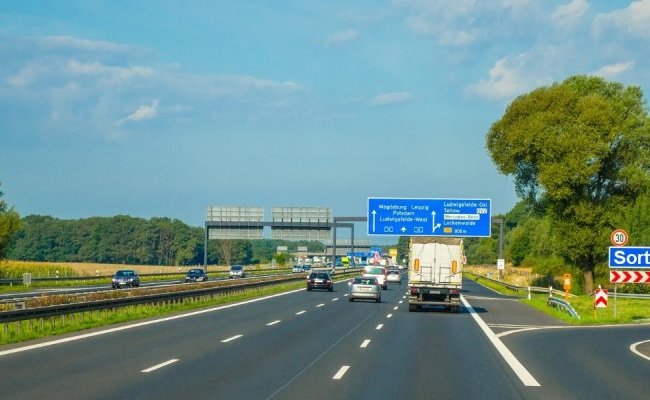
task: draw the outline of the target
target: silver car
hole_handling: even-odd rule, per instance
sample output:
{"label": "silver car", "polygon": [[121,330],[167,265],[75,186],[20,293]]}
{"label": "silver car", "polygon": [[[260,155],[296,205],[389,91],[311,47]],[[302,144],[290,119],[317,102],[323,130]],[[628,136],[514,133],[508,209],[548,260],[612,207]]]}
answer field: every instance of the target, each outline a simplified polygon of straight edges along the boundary
{"label": "silver car", "polygon": [[234,278],[238,277],[243,279],[246,275],[244,268],[242,265],[232,265],[230,269],[229,274],[229,278]]}
{"label": "silver car", "polygon": [[389,269],[387,273],[387,279],[386,277],[387,282],[396,283],[401,284],[401,275],[399,270],[397,269]]}
{"label": "silver car", "polygon": [[355,277],[349,284],[350,289],[349,294],[349,302],[352,302],[357,299],[367,299],[374,300],[378,303],[381,302],[381,287],[376,277],[368,276],[363,276],[361,277]]}

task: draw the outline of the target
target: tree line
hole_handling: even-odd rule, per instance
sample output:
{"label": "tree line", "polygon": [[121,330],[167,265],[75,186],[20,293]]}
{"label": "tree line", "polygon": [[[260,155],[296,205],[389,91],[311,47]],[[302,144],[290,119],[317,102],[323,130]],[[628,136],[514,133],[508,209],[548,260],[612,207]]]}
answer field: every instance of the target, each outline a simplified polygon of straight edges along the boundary
{"label": "tree line", "polygon": [[[198,265],[203,263],[205,230],[201,227],[192,227],[179,220],[161,217],[148,219],[120,215],[112,217],[96,217],[73,220],[64,220],[48,216],[31,215],[20,219],[20,226],[8,243],[6,251],[6,258],[17,260],[71,262],[87,262],[144,265]],[[319,242],[289,242],[281,240],[208,240],[208,263],[223,265],[268,263],[276,254],[277,246],[287,246],[289,250],[296,250],[297,246],[306,246],[309,251],[323,251],[323,245]]]}

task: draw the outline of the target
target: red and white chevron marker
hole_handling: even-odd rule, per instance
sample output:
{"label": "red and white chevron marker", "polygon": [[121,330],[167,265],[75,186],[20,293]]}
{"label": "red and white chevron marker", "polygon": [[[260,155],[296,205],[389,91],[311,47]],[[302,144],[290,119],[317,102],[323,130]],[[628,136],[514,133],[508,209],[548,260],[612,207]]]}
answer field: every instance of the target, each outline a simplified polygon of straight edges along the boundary
{"label": "red and white chevron marker", "polygon": [[610,283],[650,283],[650,272],[640,271],[610,271]]}
{"label": "red and white chevron marker", "polygon": [[594,303],[595,301],[595,307],[598,308],[602,308],[607,307],[608,299],[608,291],[605,289],[596,289],[595,294]]}

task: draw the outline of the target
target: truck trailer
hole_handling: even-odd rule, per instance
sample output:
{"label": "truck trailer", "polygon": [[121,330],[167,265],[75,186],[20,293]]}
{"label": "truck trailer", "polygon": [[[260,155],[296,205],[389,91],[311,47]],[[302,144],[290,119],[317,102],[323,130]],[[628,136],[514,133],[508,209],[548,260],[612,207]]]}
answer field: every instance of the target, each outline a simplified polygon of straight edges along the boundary
{"label": "truck trailer", "polygon": [[462,287],[462,273],[464,261],[463,240],[459,238],[433,237],[411,237],[409,251],[408,287],[409,291],[409,311],[415,311],[426,305],[433,306],[443,306],[453,312],[460,312],[460,295]]}

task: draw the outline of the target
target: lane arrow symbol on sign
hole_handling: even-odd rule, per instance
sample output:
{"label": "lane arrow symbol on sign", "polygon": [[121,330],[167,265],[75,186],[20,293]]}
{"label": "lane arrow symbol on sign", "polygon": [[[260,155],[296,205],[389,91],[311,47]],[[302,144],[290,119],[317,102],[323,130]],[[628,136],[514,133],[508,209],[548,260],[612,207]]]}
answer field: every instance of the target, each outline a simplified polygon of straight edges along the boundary
{"label": "lane arrow symbol on sign", "polygon": [[441,224],[436,224],[435,221],[436,212],[434,211],[433,210],[431,214],[432,216],[432,232],[433,234],[436,230],[436,229],[441,227]]}
{"label": "lane arrow symbol on sign", "polygon": [[372,212],[373,219],[372,224],[372,231],[375,232],[376,230],[376,216],[377,212],[378,211],[374,210]]}

